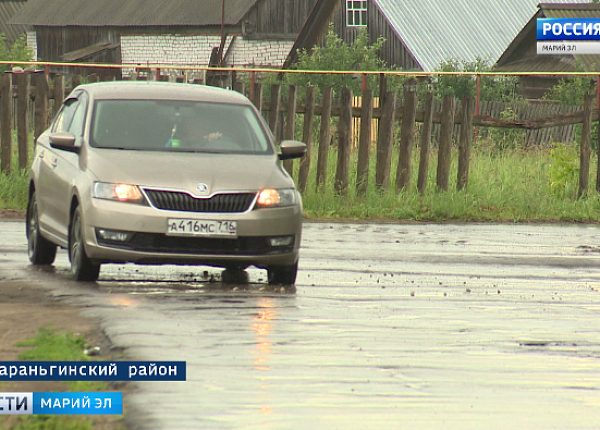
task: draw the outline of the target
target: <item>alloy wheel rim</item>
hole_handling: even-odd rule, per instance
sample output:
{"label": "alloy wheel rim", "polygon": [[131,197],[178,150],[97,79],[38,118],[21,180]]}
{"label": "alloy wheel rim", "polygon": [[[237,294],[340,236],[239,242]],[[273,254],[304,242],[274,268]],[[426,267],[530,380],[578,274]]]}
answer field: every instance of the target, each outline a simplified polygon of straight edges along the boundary
{"label": "alloy wheel rim", "polygon": [[37,235],[38,231],[37,214],[37,204],[34,202],[32,205],[30,218],[29,219],[29,226],[28,249],[28,253],[30,257],[34,255],[37,247]]}
{"label": "alloy wheel rim", "polygon": [[73,221],[72,241],[71,246],[71,260],[73,271],[77,273],[79,266],[80,248],[80,225],[79,218],[77,215]]}

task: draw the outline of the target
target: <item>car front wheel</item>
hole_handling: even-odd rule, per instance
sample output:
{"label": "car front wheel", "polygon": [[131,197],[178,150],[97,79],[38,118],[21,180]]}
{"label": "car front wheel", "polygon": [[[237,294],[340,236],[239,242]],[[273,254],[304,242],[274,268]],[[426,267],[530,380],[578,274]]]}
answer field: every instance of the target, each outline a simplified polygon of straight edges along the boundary
{"label": "car front wheel", "polygon": [[100,265],[93,262],[89,259],[85,251],[82,230],[82,220],[80,207],[77,207],[74,211],[70,228],[69,243],[69,256],[71,264],[71,270],[75,281],[83,281],[92,282],[98,280],[100,269]]}
{"label": "car front wheel", "polygon": [[297,261],[294,265],[276,266],[272,266],[267,269],[268,275],[268,283],[272,285],[274,284],[279,285],[294,285],[296,279],[298,267]]}
{"label": "car front wheel", "polygon": [[29,201],[26,217],[26,232],[28,248],[28,256],[31,263],[35,265],[49,265],[54,262],[57,250],[57,246],[52,243],[43,237],[39,230],[39,219],[37,201],[35,191]]}

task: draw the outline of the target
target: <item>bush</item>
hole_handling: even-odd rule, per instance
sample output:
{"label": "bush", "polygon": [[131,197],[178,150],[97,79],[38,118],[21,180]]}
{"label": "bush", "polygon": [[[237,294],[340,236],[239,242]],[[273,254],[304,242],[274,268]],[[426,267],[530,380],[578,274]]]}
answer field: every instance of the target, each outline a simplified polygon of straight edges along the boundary
{"label": "bush", "polygon": [[550,189],[553,194],[563,197],[567,195],[572,195],[575,191],[577,184],[579,173],[579,161],[577,149],[572,146],[568,146],[562,143],[554,143],[550,152],[551,164],[549,172],[550,180]]}
{"label": "bush", "polygon": [[[492,101],[504,101],[513,102],[522,99],[517,93],[517,78],[513,76],[489,75],[482,75],[480,87],[480,99]],[[457,98],[461,99],[466,96],[476,96],[476,75],[450,75],[438,75],[435,85],[439,97],[449,94],[455,95]],[[475,61],[469,62],[464,60],[448,59],[440,63],[437,71],[444,72],[474,72],[472,73],[489,72],[493,69],[489,60],[476,57]]]}
{"label": "bush", "polygon": [[[348,45],[334,32],[333,26],[330,26],[325,40],[325,46],[313,48],[311,52],[302,49],[298,54],[298,61],[294,67],[299,70],[346,71],[356,71],[356,75],[348,74],[334,74],[330,73],[308,74],[301,74],[297,73],[287,74],[283,77],[283,83],[296,85],[301,89],[311,85],[315,86],[318,90],[331,85],[337,95],[343,87],[352,88],[353,94],[360,95],[362,88],[362,77],[359,72],[366,71],[392,71],[387,66],[384,61],[379,58],[377,54],[386,40],[382,37],[371,43],[365,30],[361,30],[352,44]],[[394,90],[400,88],[405,78],[401,76],[394,76],[388,75],[388,90]],[[367,78],[367,88],[373,90],[378,96],[379,84],[379,76],[370,74]],[[273,83],[277,76],[271,74],[266,83]]]}
{"label": "bush", "polygon": [[[9,49],[5,34],[0,34],[0,61],[15,61],[15,63],[22,62],[29,62],[33,60],[33,51],[27,46],[26,37],[25,35],[20,36]],[[0,72],[4,72],[10,69],[10,65],[2,64],[0,67]]]}
{"label": "bush", "polygon": [[[583,107],[585,93],[594,91],[595,80],[588,76],[578,76],[574,75],[566,79],[560,79],[558,84],[554,86],[545,94],[543,98],[549,100],[555,100],[559,101],[566,106],[572,106]],[[598,122],[593,122],[591,131],[592,135],[592,148],[596,148],[598,140]],[[581,139],[582,125],[578,123],[575,128],[574,142],[580,142]]]}

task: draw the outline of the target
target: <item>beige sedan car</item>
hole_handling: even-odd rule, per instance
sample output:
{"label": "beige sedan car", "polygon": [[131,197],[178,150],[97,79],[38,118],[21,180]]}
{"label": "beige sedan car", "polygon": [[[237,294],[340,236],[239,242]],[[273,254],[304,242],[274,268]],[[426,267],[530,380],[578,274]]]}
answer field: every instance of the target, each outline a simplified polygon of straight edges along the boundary
{"label": "beige sedan car", "polygon": [[240,269],[253,265],[268,270],[268,283],[289,285],[295,283],[301,234],[302,210],[301,198],[279,160],[303,157],[307,147],[301,142],[283,141],[278,151],[268,126],[248,99],[235,92],[206,86],[149,82],[111,82],[79,86],[69,95],[50,127],[37,141],[31,171],[27,217],[28,252],[30,261],[36,265],[53,264],[58,247],[67,248],[74,279],[80,281],[98,280],[101,264],[109,263],[203,265]]}

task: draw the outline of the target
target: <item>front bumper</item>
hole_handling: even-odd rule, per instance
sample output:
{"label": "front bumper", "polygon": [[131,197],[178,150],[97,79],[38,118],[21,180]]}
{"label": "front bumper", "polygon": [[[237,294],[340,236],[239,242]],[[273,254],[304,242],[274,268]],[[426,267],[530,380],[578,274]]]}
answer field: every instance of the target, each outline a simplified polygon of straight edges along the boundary
{"label": "front bumper", "polygon": [[[301,237],[302,214],[300,206],[251,210],[243,213],[199,213],[161,210],[151,207],[91,198],[84,207],[83,223],[86,252],[89,258],[99,263],[176,264],[197,264],[218,266],[222,267],[231,265],[244,266],[252,265],[263,268],[275,265],[291,265],[297,261]],[[179,218],[203,220],[225,220],[237,222],[237,238],[218,238],[198,236],[170,236],[165,234],[167,230],[167,222],[168,218]],[[101,229],[131,233],[126,241],[116,241],[103,239],[97,232]],[[271,246],[269,238],[293,235],[293,244],[285,246]]]}

